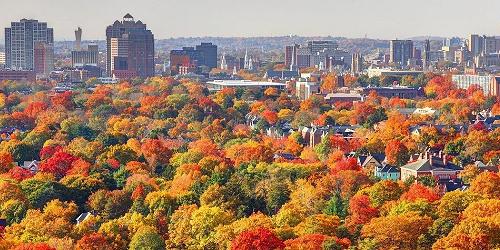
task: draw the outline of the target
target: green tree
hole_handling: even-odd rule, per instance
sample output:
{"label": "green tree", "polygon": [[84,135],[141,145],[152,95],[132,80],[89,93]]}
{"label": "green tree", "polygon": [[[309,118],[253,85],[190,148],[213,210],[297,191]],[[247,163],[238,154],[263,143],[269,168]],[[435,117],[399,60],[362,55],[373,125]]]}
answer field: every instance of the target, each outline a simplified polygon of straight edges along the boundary
{"label": "green tree", "polygon": [[129,249],[134,250],[162,250],[166,248],[165,242],[162,237],[158,234],[154,228],[148,226],[144,226],[139,229],[134,235],[131,240],[129,247]]}
{"label": "green tree", "polygon": [[328,215],[335,215],[341,218],[341,219],[345,219],[348,214],[348,204],[342,198],[340,194],[341,193],[336,192],[327,202],[325,207],[323,210],[324,213]]}

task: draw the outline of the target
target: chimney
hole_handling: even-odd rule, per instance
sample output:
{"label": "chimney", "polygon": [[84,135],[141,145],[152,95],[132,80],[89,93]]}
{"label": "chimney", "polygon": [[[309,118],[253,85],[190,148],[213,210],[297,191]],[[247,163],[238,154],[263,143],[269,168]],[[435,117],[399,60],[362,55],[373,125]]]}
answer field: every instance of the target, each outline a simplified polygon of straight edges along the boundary
{"label": "chimney", "polygon": [[444,167],[445,165],[445,168],[448,162],[447,158],[447,154],[444,154],[442,159]]}

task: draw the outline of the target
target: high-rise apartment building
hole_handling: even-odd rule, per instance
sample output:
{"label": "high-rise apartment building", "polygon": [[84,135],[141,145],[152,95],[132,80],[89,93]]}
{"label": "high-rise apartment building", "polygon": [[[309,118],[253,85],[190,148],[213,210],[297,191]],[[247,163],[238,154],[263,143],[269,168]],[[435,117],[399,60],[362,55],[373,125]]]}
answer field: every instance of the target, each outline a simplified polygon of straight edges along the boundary
{"label": "high-rise apartment building", "polygon": [[43,75],[47,76],[48,74],[54,70],[54,55],[53,46],[52,44],[48,44],[45,42],[35,42],[34,51],[34,65],[35,65],[34,69],[36,74],[39,75]]}
{"label": "high-rise apartment building", "polygon": [[53,67],[53,45],[54,41],[52,28],[48,28],[47,23],[34,20],[23,19],[18,22],[12,22],[10,27],[5,29],[6,67],[11,69],[20,70],[25,70],[34,71],[40,74],[49,74]]}
{"label": "high-rise apartment building", "polygon": [[107,45],[107,70],[108,76],[115,76],[118,78],[123,78],[140,77],[144,78],[154,76],[155,71],[154,54],[154,34],[140,21],[136,22],[130,14],[124,16],[122,21],[116,21],[106,29]]}
{"label": "high-rise apartment building", "polygon": [[409,60],[413,58],[413,41],[409,40],[391,40],[390,43],[390,63],[393,63],[402,66],[406,66],[409,64]]}

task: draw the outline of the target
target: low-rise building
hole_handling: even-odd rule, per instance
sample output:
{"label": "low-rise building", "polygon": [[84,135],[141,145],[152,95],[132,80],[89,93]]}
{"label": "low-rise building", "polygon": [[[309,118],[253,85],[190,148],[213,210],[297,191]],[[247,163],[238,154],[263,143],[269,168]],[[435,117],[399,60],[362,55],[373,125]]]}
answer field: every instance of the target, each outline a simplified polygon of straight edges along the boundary
{"label": "low-rise building", "polygon": [[352,103],[355,102],[364,101],[364,96],[358,93],[328,93],[324,98],[326,102],[333,105],[334,104],[340,102],[348,102]]}
{"label": "low-rise building", "polygon": [[394,70],[386,68],[369,68],[368,71],[368,77],[372,77],[391,76],[398,77],[407,76],[411,76],[416,77],[424,72],[422,71],[412,71],[406,70],[408,71],[398,70]]}
{"label": "low-rise building", "polygon": [[23,81],[34,82],[36,79],[36,75],[34,71],[14,70],[0,70],[0,82],[3,81],[7,80],[16,81]]}
{"label": "low-rise building", "polygon": [[379,96],[390,98],[397,97],[403,99],[413,99],[424,95],[423,89],[421,88],[417,88],[402,86],[393,86],[389,87],[367,87],[362,90],[364,95],[368,95],[373,91]]}
{"label": "low-rise building", "polygon": [[456,179],[458,175],[463,169],[461,167],[449,162],[446,158],[446,155],[434,155],[426,152],[420,157],[415,161],[407,164],[401,167],[401,180],[405,181],[412,176],[416,178],[427,176],[431,176],[438,180]]}
{"label": "low-rise building", "polygon": [[315,94],[319,94],[320,92],[320,87],[318,83],[317,82],[297,81],[296,83],[295,81],[296,92],[296,96],[297,96],[299,100],[305,100],[309,98],[311,96]]}
{"label": "low-rise building", "polygon": [[457,88],[466,89],[473,85],[478,85],[483,91],[484,95],[500,96],[500,76],[486,75],[474,75],[465,74],[461,75],[452,75],[452,81]]}
{"label": "low-rise building", "polygon": [[296,78],[300,77],[299,76],[299,72],[297,71],[288,71],[284,70],[282,71],[268,70],[265,75],[264,78],[269,79],[275,79],[288,80]]}
{"label": "low-rise building", "polygon": [[269,87],[272,87],[277,88],[282,90],[286,88],[287,84],[275,82],[256,81],[242,80],[215,80],[213,81],[208,81],[207,84],[209,90],[213,91],[217,91],[221,90],[225,88],[252,88],[265,89]]}

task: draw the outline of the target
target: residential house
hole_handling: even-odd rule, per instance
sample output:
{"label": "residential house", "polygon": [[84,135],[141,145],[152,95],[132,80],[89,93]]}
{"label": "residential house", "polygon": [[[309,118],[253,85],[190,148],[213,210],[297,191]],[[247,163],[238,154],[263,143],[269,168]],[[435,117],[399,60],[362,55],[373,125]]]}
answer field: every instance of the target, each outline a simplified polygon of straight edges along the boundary
{"label": "residential house", "polygon": [[375,175],[375,172],[376,168],[382,168],[385,160],[385,155],[383,154],[368,154],[370,155],[360,156],[358,157],[358,161],[359,165],[363,168],[366,173],[370,175]]}
{"label": "residential house", "polygon": [[446,158],[446,155],[442,155],[442,153],[436,154],[431,154],[430,152],[426,152],[415,161],[409,163],[401,167],[401,180],[405,181],[412,176],[416,178],[426,176],[432,176],[438,180],[450,180],[456,179],[458,175],[463,169],[461,167],[449,162]]}
{"label": "residential house", "polygon": [[383,180],[392,180],[396,181],[400,180],[400,169],[394,166],[388,164],[384,162],[381,166],[376,166],[374,170],[374,176],[375,176]]}
{"label": "residential house", "polygon": [[23,164],[19,164],[23,169],[28,170],[32,173],[35,174],[38,172],[39,168],[39,162],[35,160],[31,161],[24,161]]}
{"label": "residential house", "polygon": [[363,162],[359,164],[364,168],[369,168],[382,167],[385,159],[385,155],[383,154],[370,154],[365,157]]}
{"label": "residential house", "polygon": [[81,223],[90,217],[90,216],[95,215],[95,212],[87,212],[80,214],[76,219],[77,224],[80,224]]}
{"label": "residential house", "polygon": [[484,163],[480,161],[476,161],[474,164],[480,171],[481,172],[497,172],[499,171],[498,167],[491,163],[485,164]]}
{"label": "residential house", "polygon": [[275,153],[273,159],[276,161],[291,161],[295,160],[300,159],[300,158],[290,153]]}

